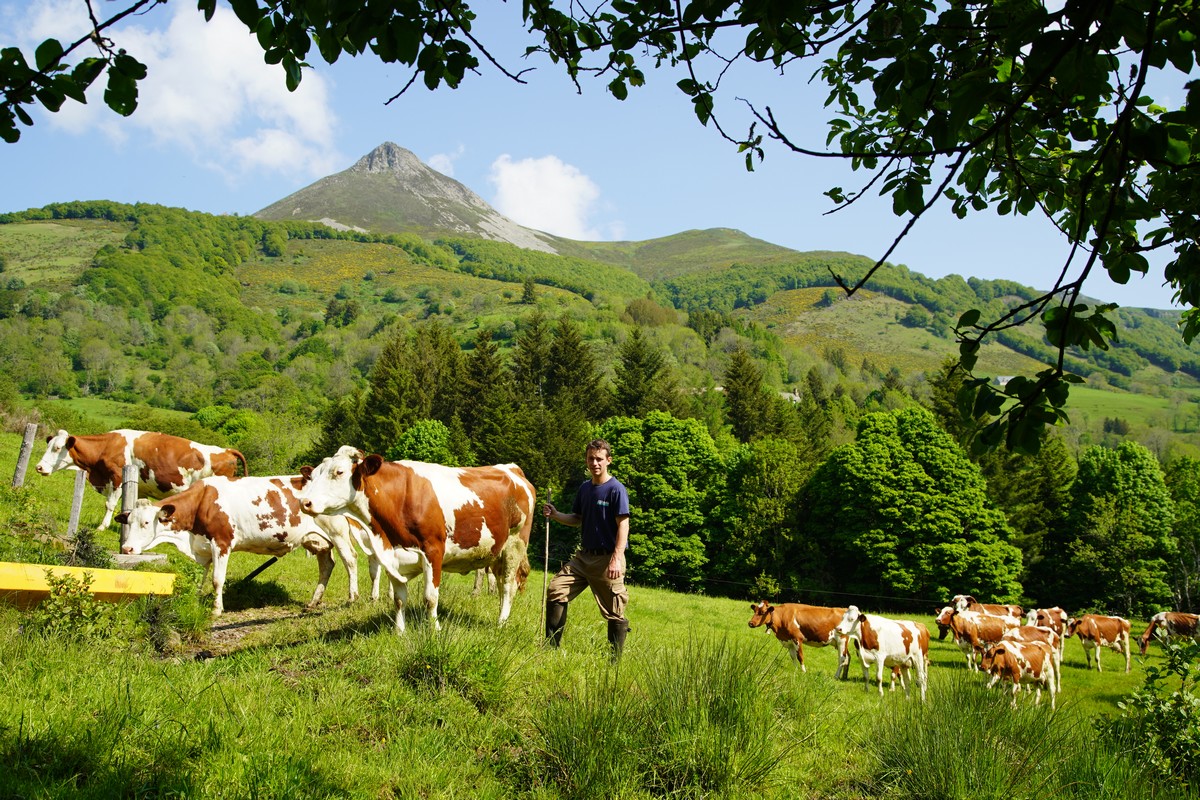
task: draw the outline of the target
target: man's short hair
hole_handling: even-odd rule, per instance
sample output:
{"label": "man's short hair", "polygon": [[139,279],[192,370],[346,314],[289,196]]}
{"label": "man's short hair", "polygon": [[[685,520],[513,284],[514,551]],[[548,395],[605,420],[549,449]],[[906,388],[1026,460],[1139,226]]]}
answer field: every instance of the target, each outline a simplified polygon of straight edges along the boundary
{"label": "man's short hair", "polygon": [[610,444],[604,439],[593,439],[586,447],[585,454],[595,450],[603,450],[611,459],[612,453]]}

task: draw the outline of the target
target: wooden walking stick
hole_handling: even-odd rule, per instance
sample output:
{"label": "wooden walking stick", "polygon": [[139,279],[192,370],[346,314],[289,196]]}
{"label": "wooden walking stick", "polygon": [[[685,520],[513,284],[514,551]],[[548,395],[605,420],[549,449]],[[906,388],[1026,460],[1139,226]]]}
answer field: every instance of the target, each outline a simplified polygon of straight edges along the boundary
{"label": "wooden walking stick", "polygon": [[[548,594],[548,569],[549,547],[550,519],[548,515],[545,518],[545,534],[544,555],[543,578],[543,585],[541,609],[541,630],[545,631],[545,626],[546,606]],[[548,484],[544,502],[549,502],[551,497],[552,486]]]}

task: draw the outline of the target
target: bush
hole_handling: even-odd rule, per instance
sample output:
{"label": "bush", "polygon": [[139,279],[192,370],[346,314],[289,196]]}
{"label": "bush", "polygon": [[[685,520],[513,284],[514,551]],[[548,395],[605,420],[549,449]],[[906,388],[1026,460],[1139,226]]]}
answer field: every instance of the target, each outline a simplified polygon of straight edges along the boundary
{"label": "bush", "polygon": [[[1146,664],[1143,687],[1133,692],[1117,706],[1123,711],[1120,716],[1110,722],[1099,724],[1102,735],[1117,748],[1130,750],[1159,777],[1185,785],[1194,785],[1200,777],[1200,766],[1195,757],[1200,750],[1200,695],[1197,690],[1200,673],[1200,644],[1188,642],[1164,644],[1165,668]],[[1179,679],[1179,688],[1168,693],[1167,682]]]}
{"label": "bush", "polygon": [[92,575],[86,571],[80,580],[70,575],[55,576],[50,570],[46,570],[46,578],[50,588],[50,595],[28,615],[24,631],[49,637],[76,640],[91,640],[103,637],[111,628],[112,608],[95,599],[91,591]]}

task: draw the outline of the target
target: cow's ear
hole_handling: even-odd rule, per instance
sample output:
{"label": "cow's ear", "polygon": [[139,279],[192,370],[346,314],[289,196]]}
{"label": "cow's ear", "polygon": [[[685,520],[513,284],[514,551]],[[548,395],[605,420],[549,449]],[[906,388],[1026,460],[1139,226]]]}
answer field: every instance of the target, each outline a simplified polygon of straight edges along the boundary
{"label": "cow's ear", "polygon": [[176,508],[173,504],[165,504],[160,507],[158,515],[159,520],[164,522],[169,521],[175,512]]}
{"label": "cow's ear", "polygon": [[76,438],[73,436],[68,436],[65,443],[64,448],[69,450],[69,449],[73,448],[76,441]]}
{"label": "cow's ear", "polygon": [[115,521],[119,524],[124,525],[129,523],[130,512],[124,511],[119,513],[114,517]]}
{"label": "cow's ear", "polygon": [[757,612],[759,608],[759,605],[753,603],[749,605],[752,611],[753,612]]}
{"label": "cow's ear", "polygon": [[353,454],[350,456],[352,463],[356,464],[361,462],[367,457],[363,450],[355,450]]}
{"label": "cow's ear", "polygon": [[364,459],[359,466],[362,475],[367,476],[375,474],[379,469],[383,462],[383,458],[378,454],[371,454]]}
{"label": "cow's ear", "polygon": [[307,465],[300,468],[300,473],[306,482],[311,479],[313,467]]}

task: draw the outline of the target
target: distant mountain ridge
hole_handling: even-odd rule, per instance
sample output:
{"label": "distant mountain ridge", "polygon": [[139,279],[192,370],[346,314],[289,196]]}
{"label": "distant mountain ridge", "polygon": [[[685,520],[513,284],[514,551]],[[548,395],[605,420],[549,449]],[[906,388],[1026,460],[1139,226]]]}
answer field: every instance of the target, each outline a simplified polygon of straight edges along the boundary
{"label": "distant mountain ridge", "polygon": [[549,235],[520,225],[502,215],[463,184],[430,168],[411,152],[391,142],[385,142],[364,156],[349,169],[321,179],[252,215],[267,220],[302,220],[322,222],[334,228],[364,230],[380,233],[449,233],[511,243],[519,247],[558,254]]}

